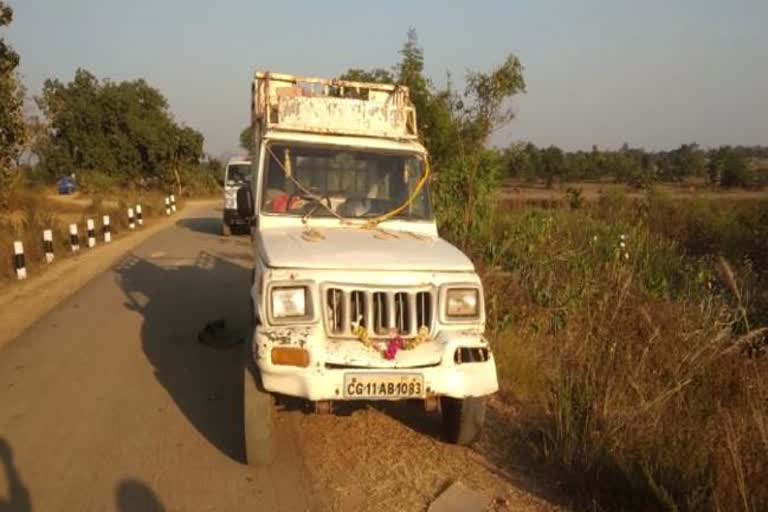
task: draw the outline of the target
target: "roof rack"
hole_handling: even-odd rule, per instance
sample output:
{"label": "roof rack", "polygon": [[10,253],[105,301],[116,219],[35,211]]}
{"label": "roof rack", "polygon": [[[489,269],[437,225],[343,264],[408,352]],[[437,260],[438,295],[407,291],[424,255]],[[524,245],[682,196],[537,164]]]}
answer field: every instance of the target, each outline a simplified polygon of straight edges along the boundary
{"label": "roof rack", "polygon": [[265,72],[256,72],[252,87],[252,123],[264,131],[275,130],[402,139],[418,139],[415,109],[410,101],[408,88],[400,85],[359,82],[332,79],[312,78]]}

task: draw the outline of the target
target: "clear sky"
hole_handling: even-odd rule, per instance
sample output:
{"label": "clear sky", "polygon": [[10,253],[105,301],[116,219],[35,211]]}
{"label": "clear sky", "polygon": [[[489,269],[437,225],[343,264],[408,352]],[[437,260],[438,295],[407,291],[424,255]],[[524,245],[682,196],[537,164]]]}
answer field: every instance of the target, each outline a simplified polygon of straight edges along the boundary
{"label": "clear sky", "polygon": [[165,94],[177,119],[205,133],[207,151],[215,155],[236,150],[238,133],[248,122],[250,79],[255,68],[307,75],[334,76],[350,67],[388,67],[394,63],[409,26],[415,27],[425,52],[427,73],[440,85],[449,70],[459,80],[466,70],[487,70],[513,51],[523,62],[529,93],[513,100],[518,117],[492,141],[499,146],[514,140],[529,140],[540,145],[556,144],[565,148],[618,147],[625,141],[636,147],[669,148],[694,140],[707,147],[725,144],[768,144],[768,0],[659,0],[419,1],[383,0],[376,2],[273,0],[206,0],[5,0],[16,10],[14,25],[4,34],[22,57],[21,72],[31,94],[37,94],[46,77],[70,80],[78,66],[114,81],[142,77]]}

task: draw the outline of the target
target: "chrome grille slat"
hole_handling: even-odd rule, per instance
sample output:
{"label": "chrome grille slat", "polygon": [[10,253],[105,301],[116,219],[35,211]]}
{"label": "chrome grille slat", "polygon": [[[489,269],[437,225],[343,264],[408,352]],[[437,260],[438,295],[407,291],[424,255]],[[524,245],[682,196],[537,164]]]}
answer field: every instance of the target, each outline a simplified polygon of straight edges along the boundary
{"label": "chrome grille slat", "polygon": [[392,329],[397,327],[397,313],[395,305],[395,293],[387,293],[387,305],[389,313],[388,324],[388,328]]}
{"label": "chrome grille slat", "polygon": [[372,327],[375,334],[385,334],[389,327],[389,309],[387,306],[387,302],[386,294],[382,292],[373,292],[374,316]]}
{"label": "chrome grille slat", "polygon": [[408,317],[408,310],[409,294],[401,292],[398,292],[392,295],[394,300],[393,308],[395,319],[395,326],[398,330],[398,331],[404,335],[410,335],[410,320]]}
{"label": "chrome grille slat", "polygon": [[358,321],[352,318],[352,294],[341,290],[341,295],[345,298],[342,302],[344,308],[341,313],[341,317],[344,319],[344,323],[342,327],[342,333],[346,336],[352,336],[352,322]]}
{"label": "chrome grille slat", "polygon": [[409,314],[410,323],[408,333],[410,335],[415,335],[417,332],[419,327],[417,315],[417,302],[419,294],[417,293],[409,294],[409,300],[408,304]]}
{"label": "chrome grille slat", "polygon": [[432,288],[421,288],[399,289],[394,287],[378,288],[369,288],[352,285],[328,285],[324,287],[325,307],[325,323],[329,337],[354,338],[353,323],[360,321],[366,328],[372,338],[388,338],[392,329],[397,329],[403,337],[415,337],[420,327],[425,325],[432,332],[436,295]]}
{"label": "chrome grille slat", "polygon": [[352,291],[350,294],[351,298],[350,317],[351,315],[350,333],[351,331],[351,323],[358,323],[368,328],[368,321],[366,317],[368,313],[366,307],[366,299],[365,294],[361,291]]}
{"label": "chrome grille slat", "polygon": [[342,291],[337,289],[329,289],[326,295],[327,307],[327,311],[329,322],[329,331],[334,334],[342,334],[345,325],[342,313],[344,311],[343,304],[343,299],[344,295]]}
{"label": "chrome grille slat", "polygon": [[365,306],[364,323],[366,328],[370,331],[376,328],[373,324],[374,318],[373,307],[374,309],[373,298],[373,294],[369,292],[364,292],[365,302]]}

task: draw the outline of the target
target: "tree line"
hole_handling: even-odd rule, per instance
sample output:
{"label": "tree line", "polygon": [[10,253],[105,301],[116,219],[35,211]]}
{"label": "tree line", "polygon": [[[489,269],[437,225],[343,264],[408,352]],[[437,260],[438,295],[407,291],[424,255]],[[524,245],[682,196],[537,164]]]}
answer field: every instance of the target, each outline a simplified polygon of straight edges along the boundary
{"label": "tree line", "polygon": [[729,146],[706,150],[694,143],[684,144],[674,150],[664,151],[649,151],[624,144],[618,151],[600,150],[595,146],[589,151],[575,151],[567,152],[556,146],[541,148],[531,143],[519,142],[497,151],[503,163],[505,176],[527,182],[540,182],[550,187],[556,182],[568,182],[609,178],[640,188],[647,186],[654,182],[681,182],[690,177],[705,177],[711,185],[723,187],[746,187],[761,186],[768,183],[768,148],[760,146],[751,147]]}
{"label": "tree line", "polygon": [[[203,136],[200,132],[176,122],[162,93],[142,79],[118,82],[98,78],[87,70],[78,69],[71,81],[65,83],[57,79],[45,80],[42,93],[34,100],[42,116],[24,116],[25,91],[17,74],[20,56],[0,38],[0,205],[21,182],[32,180],[52,182],[64,176],[75,175],[82,188],[97,190],[126,186],[138,186],[174,189],[181,195],[187,185],[216,186],[216,173],[222,168],[216,160],[204,163]],[[13,19],[13,9],[0,0],[0,27],[9,25]],[[25,155],[28,165],[21,165]]]}

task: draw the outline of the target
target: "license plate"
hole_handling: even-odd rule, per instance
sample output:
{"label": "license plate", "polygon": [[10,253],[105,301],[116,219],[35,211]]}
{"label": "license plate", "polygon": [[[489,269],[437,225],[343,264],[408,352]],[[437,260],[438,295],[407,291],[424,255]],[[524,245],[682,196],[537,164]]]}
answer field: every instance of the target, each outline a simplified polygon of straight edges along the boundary
{"label": "license plate", "polygon": [[385,373],[347,373],[344,377],[344,397],[350,399],[393,399],[424,398],[424,387],[423,376],[419,374]]}

